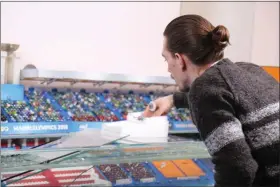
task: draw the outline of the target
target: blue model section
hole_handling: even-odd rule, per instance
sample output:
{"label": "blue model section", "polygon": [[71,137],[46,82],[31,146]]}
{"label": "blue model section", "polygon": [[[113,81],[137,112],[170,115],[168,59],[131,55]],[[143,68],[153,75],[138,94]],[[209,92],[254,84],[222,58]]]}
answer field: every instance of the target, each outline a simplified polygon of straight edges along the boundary
{"label": "blue model section", "polygon": [[7,100],[20,101],[24,99],[24,87],[23,85],[9,84],[1,84],[1,100]]}
{"label": "blue model section", "polygon": [[[213,172],[206,167],[208,166],[203,164],[200,159],[194,159],[193,162],[197,164],[198,167],[204,172],[204,176],[189,176],[174,178],[167,178],[160,172],[158,170],[153,164],[149,162],[141,163],[129,163],[131,164],[126,163],[122,164],[112,164],[100,165],[94,166],[95,171],[99,174],[100,178],[111,182],[112,186],[115,187],[141,186],[150,187],[167,187],[172,186],[172,187],[203,186],[214,186],[214,181]],[[129,165],[133,167],[129,167]]]}
{"label": "blue model section", "polygon": [[[1,102],[1,138],[6,139],[10,139],[14,136],[25,138],[32,137],[45,137],[45,135],[55,135],[59,136],[73,132],[76,132],[86,128],[101,128],[103,123],[112,121],[125,120],[128,112],[138,112],[143,111],[149,102],[159,96],[152,93],[146,94],[139,94],[131,92],[125,93],[113,93],[106,91],[99,93],[88,93],[85,89],[78,92],[70,91],[70,90],[62,92],[55,89],[50,91],[31,89],[25,91],[21,99],[14,100],[9,96],[6,101]],[[126,164],[120,164],[118,169],[111,166],[107,169],[99,165],[95,167],[104,178],[112,182],[113,186],[119,187],[122,186],[180,186],[213,186],[213,165],[209,159],[199,159],[194,161],[203,171],[206,175],[195,178],[188,177],[178,178],[166,178],[151,162],[141,163],[133,163],[131,167]],[[171,126],[170,130],[180,132],[197,132],[196,128],[192,125],[188,110],[179,109],[181,110],[172,110],[168,115]],[[8,147],[11,149],[15,149],[15,147]]]}
{"label": "blue model section", "polygon": [[[92,128],[101,128],[101,123],[121,120],[125,120],[128,112],[138,112],[143,111],[150,101],[160,96],[152,93],[146,94],[138,94],[131,91],[127,93],[110,93],[109,91],[105,91],[102,93],[90,93],[85,90],[78,92],[70,91],[70,90],[62,92],[55,89],[51,91],[38,90],[32,88],[24,92],[24,97],[19,101],[14,101],[10,99],[1,101],[1,129],[2,135],[40,134],[61,134],[75,132],[85,127]],[[189,111],[181,109],[177,110],[173,109],[168,115],[169,120],[171,125],[170,130],[174,132],[198,132],[191,121]]]}
{"label": "blue model section", "polygon": [[[193,177],[195,176],[188,177],[166,178],[152,163],[148,162],[144,163],[118,164],[109,164],[96,166],[95,168],[102,177],[107,180],[111,182],[113,186],[117,187],[136,186],[149,186],[154,187],[167,186],[171,186],[175,187],[176,186],[180,187],[187,186],[214,186],[214,181],[213,174],[212,170],[207,167],[209,166],[199,159],[193,159],[194,163],[206,174],[202,176]],[[206,159],[210,161],[211,163],[210,159]],[[130,167],[127,166],[130,165]]]}
{"label": "blue model section", "polygon": [[[153,187],[172,186],[176,187],[197,186],[214,186],[213,165],[209,158],[203,159],[192,159],[193,163],[201,169],[203,173],[197,174],[200,172],[193,173],[192,171],[193,167],[189,166],[191,168],[187,170],[193,174],[190,174],[182,169],[176,164],[174,160],[167,160],[174,164],[180,172],[184,174],[183,176],[174,177],[177,176],[172,173],[173,177],[166,177],[159,168],[166,166],[155,166],[153,162],[131,163],[112,164],[108,164],[98,165],[94,166],[95,170],[99,173],[102,178],[111,182],[114,187],[142,186]],[[53,147],[56,145],[56,141],[47,146],[43,146],[44,148],[49,147]],[[174,136],[169,138],[175,141],[180,141]],[[173,172],[173,169],[169,167],[165,167],[169,170],[169,174]],[[157,161],[164,163],[167,161]],[[185,140],[180,138],[178,139]]]}

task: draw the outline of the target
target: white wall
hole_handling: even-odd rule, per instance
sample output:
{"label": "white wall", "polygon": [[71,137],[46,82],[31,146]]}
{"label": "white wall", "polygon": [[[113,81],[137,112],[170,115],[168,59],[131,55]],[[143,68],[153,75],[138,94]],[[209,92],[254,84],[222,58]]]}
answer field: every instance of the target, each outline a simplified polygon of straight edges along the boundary
{"label": "white wall", "polygon": [[252,61],[257,64],[265,66],[279,66],[279,2],[263,2],[256,4],[254,24],[253,42],[252,53]]}
{"label": "white wall", "polygon": [[192,13],[203,15],[215,25],[222,24],[228,28],[231,34],[231,45],[226,50],[226,56],[235,61],[251,61],[260,65],[270,65],[279,66],[279,7],[277,3],[246,2],[183,2],[181,8],[179,3],[172,2],[142,3],[79,3],[75,2],[67,3],[13,3],[1,3],[1,42],[8,42],[21,44],[19,50],[22,61],[17,67],[21,68],[30,63],[44,69],[69,70],[74,70],[92,72],[126,73],[144,75],[168,75],[166,64],[161,57],[162,39],[162,33],[166,25],[174,18],[180,14],[180,8],[183,14]]}
{"label": "white wall", "polygon": [[20,65],[22,69],[26,64],[32,63],[38,67],[36,68],[63,70],[73,70],[93,72],[125,73],[145,75],[168,75],[166,64],[161,56],[162,43],[163,35],[162,34],[167,23],[180,14],[180,3],[176,2],[170,3],[163,2],[153,3],[122,3],[118,2],[114,3],[80,3],[76,2],[68,3],[24,3],[1,3],[1,42],[8,42],[21,44],[19,50],[23,63]]}
{"label": "white wall", "polygon": [[260,65],[264,65],[279,66],[279,2],[206,2],[183,2],[181,8],[181,14],[198,14],[204,17],[213,23],[215,26],[221,24],[227,27],[231,36],[230,41],[232,45],[226,48],[225,52],[225,56],[235,61],[248,61]]}
{"label": "white wall", "polygon": [[254,13],[255,3],[253,2],[242,3],[238,2],[209,2],[205,3],[199,2],[183,2],[181,9],[181,14],[198,14],[204,17],[208,20],[215,26],[219,25],[223,25],[229,29],[230,35],[230,43],[232,44],[225,49],[225,56],[228,57],[234,61],[240,61],[244,60],[247,61],[251,61],[252,37],[253,29]]}

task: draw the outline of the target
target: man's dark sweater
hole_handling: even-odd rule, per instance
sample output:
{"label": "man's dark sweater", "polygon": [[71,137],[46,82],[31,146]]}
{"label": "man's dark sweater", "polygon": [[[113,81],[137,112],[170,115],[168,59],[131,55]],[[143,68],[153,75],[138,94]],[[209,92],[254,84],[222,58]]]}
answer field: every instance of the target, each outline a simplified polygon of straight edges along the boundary
{"label": "man's dark sweater", "polygon": [[215,65],[206,70],[200,77],[195,80],[191,87],[187,97],[185,93],[178,93],[174,94],[174,103],[177,108],[189,107],[192,117],[193,122],[197,127],[202,137],[215,165],[215,186],[221,186],[225,187],[232,186],[279,186],[280,169],[279,164],[279,150],[280,146],[279,141],[279,83],[259,66],[249,63],[238,62],[234,63],[227,59],[223,59]]}

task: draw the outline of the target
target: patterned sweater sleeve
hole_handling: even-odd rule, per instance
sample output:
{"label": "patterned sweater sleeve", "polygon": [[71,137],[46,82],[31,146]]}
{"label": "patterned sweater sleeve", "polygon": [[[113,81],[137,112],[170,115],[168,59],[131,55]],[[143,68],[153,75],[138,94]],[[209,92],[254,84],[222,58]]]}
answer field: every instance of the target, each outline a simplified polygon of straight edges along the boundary
{"label": "patterned sweater sleeve", "polygon": [[242,126],[239,120],[235,117],[234,98],[230,90],[226,88],[227,86],[225,82],[219,79],[215,81],[215,78],[208,79],[210,80],[203,80],[203,78],[195,82],[189,95],[190,106],[192,114],[192,118],[197,127],[206,146],[212,158],[212,160],[215,166],[215,186],[218,187],[241,186],[252,186],[256,173],[258,167],[257,162],[253,159],[249,145],[245,142],[245,137],[242,130]]}
{"label": "patterned sweater sleeve", "polygon": [[182,92],[177,92],[173,94],[174,107],[175,106],[177,108],[189,108],[188,97],[188,93]]}

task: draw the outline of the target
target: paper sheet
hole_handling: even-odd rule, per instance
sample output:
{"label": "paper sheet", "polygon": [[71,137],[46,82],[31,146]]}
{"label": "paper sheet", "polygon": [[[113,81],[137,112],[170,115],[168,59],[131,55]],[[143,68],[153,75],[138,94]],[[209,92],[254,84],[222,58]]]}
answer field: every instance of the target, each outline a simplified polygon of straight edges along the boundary
{"label": "paper sheet", "polygon": [[[68,136],[63,137],[57,141],[53,143],[52,142],[50,147],[55,148],[73,148],[92,147],[96,147],[105,145],[113,142],[123,137],[113,138],[115,137],[106,137],[101,135],[101,133],[100,129],[85,129],[85,130],[75,133],[71,134]],[[60,151],[54,152],[42,152],[42,154],[37,155],[42,159],[48,160],[52,159],[74,152],[74,148],[73,151],[66,151],[58,152]],[[49,147],[47,143],[43,148],[45,147]]]}

